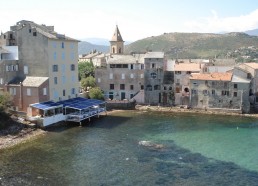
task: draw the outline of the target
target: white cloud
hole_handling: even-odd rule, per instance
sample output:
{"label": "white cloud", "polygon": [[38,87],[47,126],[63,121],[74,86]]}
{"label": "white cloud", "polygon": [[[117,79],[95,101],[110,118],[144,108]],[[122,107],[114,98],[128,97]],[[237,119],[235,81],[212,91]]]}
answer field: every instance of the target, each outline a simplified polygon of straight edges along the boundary
{"label": "white cloud", "polygon": [[191,21],[186,22],[184,25],[186,28],[192,32],[220,32],[224,31],[229,32],[239,32],[258,28],[258,9],[256,9],[256,10],[246,15],[242,15],[237,17],[227,17],[223,18],[219,17],[216,11],[215,10],[211,10],[211,12],[212,16]]}

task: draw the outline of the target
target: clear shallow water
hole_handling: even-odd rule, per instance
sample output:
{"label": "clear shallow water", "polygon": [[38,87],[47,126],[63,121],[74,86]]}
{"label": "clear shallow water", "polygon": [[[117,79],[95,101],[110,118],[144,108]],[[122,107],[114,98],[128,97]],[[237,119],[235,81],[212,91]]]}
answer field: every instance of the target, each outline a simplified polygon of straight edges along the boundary
{"label": "clear shallow water", "polygon": [[[33,141],[0,153],[0,185],[258,185],[258,123],[256,119],[236,117],[186,114],[151,113],[132,111],[114,113],[106,117],[94,120],[91,125],[87,124],[83,127],[61,127],[50,131],[48,135]],[[162,144],[163,148],[148,147],[137,144],[143,140],[150,141],[156,144]]]}

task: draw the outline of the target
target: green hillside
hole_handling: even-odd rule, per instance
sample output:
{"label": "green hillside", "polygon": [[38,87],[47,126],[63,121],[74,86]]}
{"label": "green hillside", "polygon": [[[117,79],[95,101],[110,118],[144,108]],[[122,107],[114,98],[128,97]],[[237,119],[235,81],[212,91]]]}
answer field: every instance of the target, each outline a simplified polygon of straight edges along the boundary
{"label": "green hillside", "polygon": [[134,42],[126,46],[125,51],[128,53],[135,52],[158,51],[163,51],[171,58],[207,58],[222,57],[220,58],[228,57],[237,58],[244,54],[240,52],[236,54],[236,50],[240,50],[244,48],[248,48],[250,46],[254,46],[254,48],[258,48],[258,37],[249,35],[244,33],[237,33],[233,33],[223,34],[199,33],[164,33],[163,35],[150,37]]}

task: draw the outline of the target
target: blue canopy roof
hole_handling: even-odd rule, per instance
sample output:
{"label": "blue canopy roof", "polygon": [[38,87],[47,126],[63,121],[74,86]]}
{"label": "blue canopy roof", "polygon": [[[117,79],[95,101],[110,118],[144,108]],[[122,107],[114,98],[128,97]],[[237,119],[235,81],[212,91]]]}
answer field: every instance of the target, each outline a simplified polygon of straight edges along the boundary
{"label": "blue canopy roof", "polygon": [[62,107],[62,105],[58,103],[56,103],[52,101],[49,101],[45,102],[32,104],[29,106],[39,109],[44,110],[48,110],[58,107]]}
{"label": "blue canopy roof", "polygon": [[87,99],[79,97],[75,98],[69,99],[68,100],[64,100],[56,102],[50,101],[39,103],[32,104],[29,106],[39,109],[44,110],[48,110],[53,109],[57,107],[67,107],[76,109],[80,110],[88,108],[97,105],[95,106],[105,103],[105,101],[93,99]]}
{"label": "blue canopy roof", "polygon": [[62,107],[67,107],[76,109],[80,110],[85,109],[90,107],[99,105],[105,103],[105,101],[94,99],[88,99],[80,97],[76,97],[78,98],[74,98],[67,100],[65,100],[57,102],[58,104],[62,104],[64,106]]}

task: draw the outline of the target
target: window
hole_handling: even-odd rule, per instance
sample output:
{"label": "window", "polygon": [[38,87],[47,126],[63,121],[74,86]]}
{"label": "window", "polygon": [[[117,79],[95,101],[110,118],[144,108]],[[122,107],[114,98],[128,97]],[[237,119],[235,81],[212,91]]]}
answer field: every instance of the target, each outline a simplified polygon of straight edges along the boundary
{"label": "window", "polygon": [[169,90],[171,91],[172,90],[172,86],[169,86]]}
{"label": "window", "polygon": [[66,77],[64,76],[62,76],[62,84],[66,84]]}
{"label": "window", "polygon": [[175,74],[181,74],[181,71],[175,71]]}
{"label": "window", "polygon": [[157,78],[157,74],[154,72],[153,72],[149,75],[151,75],[151,78],[156,79]]}
{"label": "window", "polygon": [[160,85],[154,85],[154,90],[160,90]]}
{"label": "window", "polygon": [[66,93],[64,89],[63,91],[63,95],[64,97]]}
{"label": "window", "polygon": [[234,97],[237,97],[237,92],[234,92]]}
{"label": "window", "polygon": [[247,79],[251,79],[252,77],[251,73],[247,73]]}
{"label": "window", "polygon": [[29,33],[31,33],[31,31],[33,30],[29,29]]}
{"label": "window", "polygon": [[134,85],[130,85],[130,90],[134,90]]}
{"label": "window", "polygon": [[24,66],[24,74],[28,74],[28,66]]}
{"label": "window", "polygon": [[109,75],[109,79],[113,79],[113,73],[110,73]]}
{"label": "window", "polygon": [[192,90],[191,92],[193,95],[197,94],[197,90],[193,89]]}
{"label": "window", "polygon": [[224,88],[228,88],[228,82],[224,82]]}
{"label": "window", "polygon": [[65,60],[65,53],[63,51],[62,56],[62,60]]}
{"label": "window", "polygon": [[54,84],[58,84],[58,80],[57,77],[54,77]]}
{"label": "window", "polygon": [[58,72],[58,65],[53,65],[52,68],[53,68],[53,72]]}
{"label": "window", "polygon": [[61,48],[64,48],[64,42],[61,43]]}
{"label": "window", "polygon": [[113,92],[109,92],[109,99],[113,100],[113,96],[114,98]]}
{"label": "window", "polygon": [[73,51],[70,55],[71,60],[74,60],[74,54]]}
{"label": "window", "polygon": [[130,98],[131,100],[134,96],[134,94],[130,94]]}
{"label": "window", "polygon": [[225,96],[229,96],[229,91],[225,91],[225,90],[221,92],[221,95],[223,96],[227,95]]}
{"label": "window", "polygon": [[134,78],[134,74],[130,74],[130,78]]}
{"label": "window", "polygon": [[238,84],[234,84],[234,89],[237,89],[238,88]]}
{"label": "window", "polygon": [[75,93],[75,88],[72,88],[71,90],[71,94],[74,95]]}
{"label": "window", "polygon": [[31,96],[31,89],[29,88],[27,88],[27,96]]}
{"label": "window", "polygon": [[176,93],[180,93],[181,91],[180,87],[176,87]]}
{"label": "window", "polygon": [[72,75],[71,80],[71,82],[75,82],[75,77],[76,76]]}
{"label": "window", "polygon": [[75,71],[75,65],[73,64],[71,64],[71,71]]}
{"label": "window", "polygon": [[167,90],[167,87],[165,86],[162,88],[165,90]]}
{"label": "window", "polygon": [[114,84],[110,84],[110,90],[114,90]]}
{"label": "window", "polygon": [[141,85],[141,90],[144,90],[144,85]]}
{"label": "window", "polygon": [[122,74],[121,77],[121,79],[125,79],[125,74]]}
{"label": "window", "polygon": [[146,91],[152,91],[152,86],[151,85],[147,85],[146,87]]}
{"label": "window", "polygon": [[16,95],[16,88],[10,88],[9,91],[10,95]]}
{"label": "window", "polygon": [[58,59],[57,58],[57,54],[58,53],[54,52],[53,57],[54,60]]}
{"label": "window", "polygon": [[186,74],[191,74],[191,71],[187,71]]}
{"label": "window", "polygon": [[212,90],[212,95],[215,95],[215,90]]}
{"label": "window", "polygon": [[208,95],[208,91],[207,90],[203,90],[203,95]]}
{"label": "window", "polygon": [[144,64],[141,64],[141,69],[144,69]]}
{"label": "window", "polygon": [[62,73],[65,73],[66,65],[64,64],[61,65],[62,71]]}
{"label": "window", "polygon": [[212,87],[215,87],[216,83],[217,82],[212,81]]}
{"label": "window", "polygon": [[155,68],[155,63],[152,63],[151,67],[154,68]]}
{"label": "window", "polygon": [[133,66],[133,64],[130,64],[130,68],[131,70],[134,69]]}
{"label": "window", "polygon": [[37,36],[37,32],[33,32],[33,36]]}
{"label": "window", "polygon": [[43,95],[47,95],[47,88],[43,88]]}
{"label": "window", "polygon": [[120,90],[125,90],[125,84],[120,84]]}

